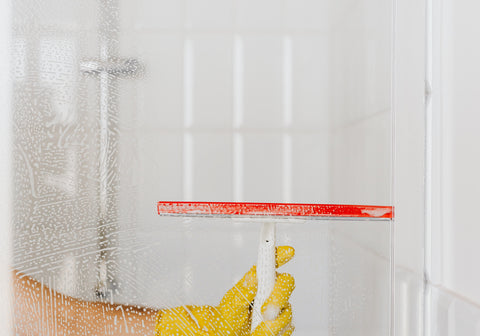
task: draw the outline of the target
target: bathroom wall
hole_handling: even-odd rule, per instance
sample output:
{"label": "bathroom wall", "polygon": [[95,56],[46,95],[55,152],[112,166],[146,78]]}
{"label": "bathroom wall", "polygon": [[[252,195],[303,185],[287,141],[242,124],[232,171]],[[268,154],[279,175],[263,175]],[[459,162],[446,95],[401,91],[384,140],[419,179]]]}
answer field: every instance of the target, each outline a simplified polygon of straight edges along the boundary
{"label": "bathroom wall", "polygon": [[[353,201],[360,198],[367,202],[380,202],[391,199],[395,207],[394,237],[395,251],[395,335],[423,335],[424,221],[425,120],[424,108],[425,48],[425,1],[408,0],[397,1],[394,9],[396,14],[394,55],[386,54],[382,57],[362,58],[362,53],[347,54],[345,63],[367,61],[367,66],[361,71],[368,71],[367,82],[377,88],[372,95],[361,94],[349,111],[355,111],[335,128],[335,148],[347,149],[348,155],[333,155],[332,168],[334,179],[332,195],[339,195],[336,199],[347,198]],[[386,45],[391,43],[385,31],[375,30],[372,22],[373,33],[377,38],[368,44],[358,44],[367,48],[366,51],[378,56],[380,50],[385,53],[390,52]],[[392,87],[387,74],[389,56],[394,56],[395,74],[393,80],[393,98],[390,93]],[[395,131],[393,144],[389,127],[392,121],[391,106],[388,101],[389,96],[393,99]],[[364,239],[371,233],[361,231],[361,225],[353,236],[357,239]],[[388,4],[384,2],[375,6],[387,11]],[[355,29],[356,34],[361,36],[365,31]],[[394,166],[391,165],[391,154],[394,153]],[[355,92],[346,91],[348,96],[355,96]],[[345,90],[345,85],[339,85],[338,90]],[[374,9],[369,8],[369,12],[374,13]],[[389,150],[393,146],[394,151]]]}
{"label": "bathroom wall", "polygon": [[[120,3],[121,25],[120,49],[122,54],[135,55],[145,63],[146,77],[136,83],[125,83],[124,91],[135,92],[135,99],[126,98],[120,105],[122,117],[135,127],[133,138],[137,142],[141,183],[147,183],[151,193],[138,200],[142,212],[147,213],[153,203],[161,199],[329,202],[329,173],[330,91],[331,71],[330,38],[331,4],[326,1],[320,2],[308,1],[304,3],[286,1],[281,5],[266,2],[214,2],[142,1],[136,4],[130,2]],[[165,20],[159,13],[173,13]]]}
{"label": "bathroom wall", "polygon": [[441,225],[434,226],[433,230],[441,230],[443,243],[441,282],[448,288],[480,305],[480,289],[478,285],[480,278],[474,258],[480,251],[476,238],[480,232],[476,224],[476,205],[479,201],[478,190],[480,180],[477,175],[480,167],[479,150],[475,145],[479,139],[477,126],[480,120],[476,100],[477,96],[480,91],[472,81],[480,71],[477,61],[480,52],[479,48],[472,47],[471,38],[480,34],[480,25],[476,23],[474,13],[480,10],[480,5],[462,1],[443,1],[443,19],[442,42],[446,44],[441,51],[442,70],[440,88],[442,96],[441,113],[443,134],[441,139],[442,157],[442,166],[437,168],[442,170],[442,220]]}
{"label": "bathroom wall", "polygon": [[[333,74],[330,86],[331,94],[332,128],[331,176],[330,193],[334,203],[391,204],[392,162],[392,18],[392,4],[388,1],[366,1],[357,3],[344,12],[343,18],[333,28],[330,50],[331,54]],[[341,76],[338,69],[343,69]]]}
{"label": "bathroom wall", "polygon": [[395,295],[395,314],[396,318],[395,325],[396,335],[424,335],[424,256],[425,204],[425,54],[426,25],[425,1],[407,0],[409,1],[397,1],[397,9],[395,60],[395,136],[394,196],[395,214]]}
{"label": "bathroom wall", "polygon": [[428,233],[431,243],[428,247],[431,257],[428,267],[428,273],[432,286],[430,294],[431,314],[431,335],[480,335],[480,275],[476,259],[480,252],[478,237],[480,233],[476,218],[476,208],[479,201],[478,188],[480,184],[478,173],[480,167],[478,143],[480,140],[478,130],[479,117],[477,100],[480,92],[475,80],[480,73],[478,62],[480,50],[474,42],[480,32],[480,25],[475,17],[480,8],[477,2],[444,0],[433,3],[432,44],[432,66],[434,73],[432,80],[432,180],[432,223]]}

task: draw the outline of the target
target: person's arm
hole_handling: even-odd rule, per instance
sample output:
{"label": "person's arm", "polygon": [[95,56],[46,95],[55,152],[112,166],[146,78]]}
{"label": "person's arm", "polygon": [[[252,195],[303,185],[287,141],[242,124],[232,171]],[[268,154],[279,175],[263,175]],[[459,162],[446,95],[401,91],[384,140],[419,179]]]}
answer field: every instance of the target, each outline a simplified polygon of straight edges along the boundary
{"label": "person's arm", "polygon": [[[238,283],[228,290],[218,306],[185,306],[162,309],[159,315],[160,310],[116,304],[84,301],[58,293],[30,277],[18,272],[13,272],[14,286],[14,323],[16,335],[25,336],[103,335],[128,336],[138,335],[175,336],[190,336],[194,335],[205,336],[232,335],[251,336],[290,336],[294,329],[292,323],[292,310],[289,302],[290,296],[295,286],[293,276],[285,273],[278,274],[274,289],[262,308],[263,314],[271,310],[281,313],[276,319],[262,322],[254,331],[250,333],[251,308],[257,289],[256,267],[254,265]],[[281,246],[276,249],[276,266],[280,267],[293,258],[294,248],[287,246]]]}
{"label": "person's arm", "polygon": [[14,307],[14,318],[15,334],[20,335],[36,335],[59,336],[76,334],[81,335],[154,335],[157,310],[149,308],[135,307],[126,305],[84,301],[61,294],[43,285],[39,282],[19,272],[13,271]]}

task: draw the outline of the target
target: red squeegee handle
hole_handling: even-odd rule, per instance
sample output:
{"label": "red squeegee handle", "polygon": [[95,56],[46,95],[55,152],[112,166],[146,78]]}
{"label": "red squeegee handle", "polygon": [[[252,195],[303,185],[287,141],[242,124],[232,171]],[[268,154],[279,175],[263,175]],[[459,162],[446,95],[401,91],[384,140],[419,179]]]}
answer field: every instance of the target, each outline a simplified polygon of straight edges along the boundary
{"label": "red squeegee handle", "polygon": [[288,203],[256,203],[234,202],[199,202],[177,201],[161,201],[157,203],[157,210],[159,215],[210,215],[239,216],[278,216],[301,217],[329,217],[370,218],[374,218],[393,219],[394,215],[393,206],[346,205],[342,204],[310,204]]}

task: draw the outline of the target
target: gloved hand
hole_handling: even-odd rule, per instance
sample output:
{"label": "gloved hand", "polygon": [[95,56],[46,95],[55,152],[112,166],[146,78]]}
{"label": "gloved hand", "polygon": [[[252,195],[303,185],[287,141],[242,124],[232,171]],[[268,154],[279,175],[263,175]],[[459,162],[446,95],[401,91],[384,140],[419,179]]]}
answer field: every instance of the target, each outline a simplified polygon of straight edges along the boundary
{"label": "gloved hand", "polygon": [[[184,306],[160,311],[157,316],[155,332],[157,336],[246,336],[252,334],[252,336],[289,336],[293,331],[291,306],[288,301],[295,286],[293,276],[286,273],[278,274],[273,291],[262,307],[263,316],[273,315],[277,312],[281,313],[275,320],[262,322],[252,333],[250,332],[251,320],[251,306],[257,291],[256,267],[254,265],[235,286],[226,293],[218,306]],[[294,257],[294,248],[287,246],[281,246],[276,248],[276,266],[280,267]]]}

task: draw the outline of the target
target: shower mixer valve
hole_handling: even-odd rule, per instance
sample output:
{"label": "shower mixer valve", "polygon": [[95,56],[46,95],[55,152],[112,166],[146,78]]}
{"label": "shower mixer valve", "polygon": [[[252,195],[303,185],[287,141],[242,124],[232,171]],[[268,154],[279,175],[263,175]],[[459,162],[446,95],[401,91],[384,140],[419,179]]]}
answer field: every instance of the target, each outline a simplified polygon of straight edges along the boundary
{"label": "shower mixer valve", "polygon": [[102,73],[106,73],[109,75],[121,77],[136,78],[142,75],[144,71],[144,67],[137,59],[131,58],[112,58],[107,61],[103,61],[99,59],[84,60],[80,64],[80,69],[82,73],[90,75],[98,75]]}

